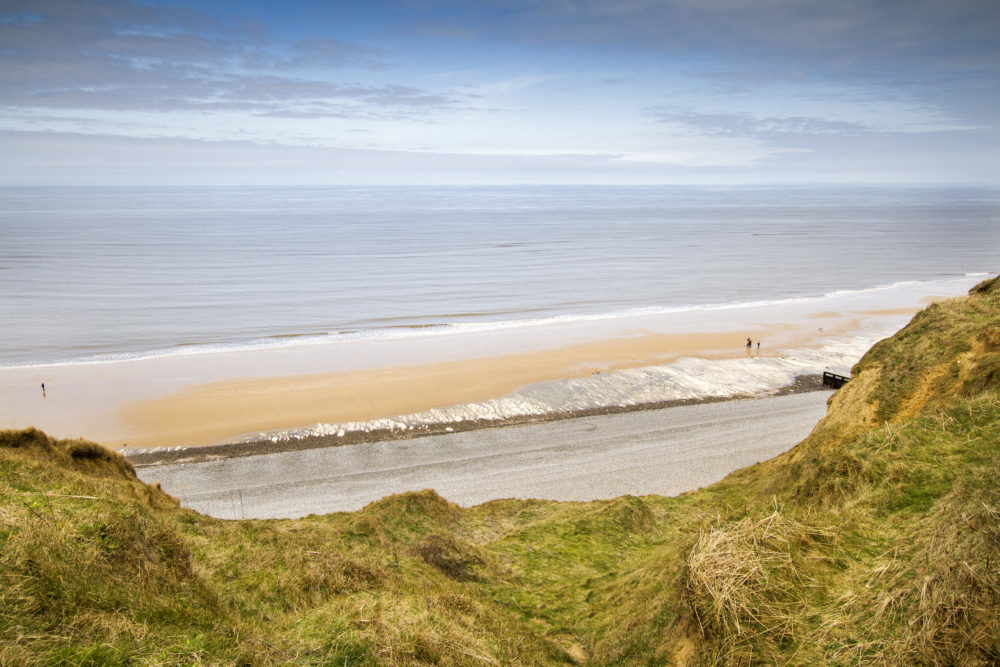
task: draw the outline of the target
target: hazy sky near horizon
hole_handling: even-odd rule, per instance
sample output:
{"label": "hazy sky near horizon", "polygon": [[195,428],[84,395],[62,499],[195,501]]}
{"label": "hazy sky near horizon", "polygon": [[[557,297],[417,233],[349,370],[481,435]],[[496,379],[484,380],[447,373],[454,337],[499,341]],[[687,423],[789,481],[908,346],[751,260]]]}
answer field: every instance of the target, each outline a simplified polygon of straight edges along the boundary
{"label": "hazy sky near horizon", "polygon": [[1000,185],[1000,0],[486,0],[258,1],[0,0],[0,185],[55,184],[614,183],[697,183],[882,182]]}

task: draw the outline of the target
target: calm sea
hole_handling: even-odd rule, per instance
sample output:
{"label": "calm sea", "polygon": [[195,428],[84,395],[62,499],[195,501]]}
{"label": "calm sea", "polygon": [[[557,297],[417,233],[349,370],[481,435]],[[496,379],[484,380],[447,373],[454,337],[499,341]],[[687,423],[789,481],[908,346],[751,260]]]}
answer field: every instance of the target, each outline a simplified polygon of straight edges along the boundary
{"label": "calm sea", "polygon": [[959,189],[626,187],[360,187],[133,189],[60,188],[0,189],[0,366],[181,353],[202,347],[292,345],[319,337],[405,336],[433,327],[490,328],[528,320],[618,315],[629,311],[770,301],[997,271],[1000,254],[1000,190]]}

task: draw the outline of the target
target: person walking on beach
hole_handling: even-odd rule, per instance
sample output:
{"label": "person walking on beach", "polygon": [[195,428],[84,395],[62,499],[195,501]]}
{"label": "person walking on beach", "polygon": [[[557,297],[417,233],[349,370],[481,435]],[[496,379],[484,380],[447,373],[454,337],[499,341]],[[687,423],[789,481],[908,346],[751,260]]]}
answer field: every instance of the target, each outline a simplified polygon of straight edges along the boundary
{"label": "person walking on beach", "polygon": [[41,384],[41,389],[43,397],[44,399],[46,396],[45,385],[43,381]]}
{"label": "person walking on beach", "polygon": [[750,337],[748,337],[746,343],[746,347],[748,357],[751,354],[752,350],[752,341]]}
{"label": "person walking on beach", "polygon": [[759,339],[756,344],[757,350],[757,356],[759,357],[760,352],[760,348],[761,342]]}

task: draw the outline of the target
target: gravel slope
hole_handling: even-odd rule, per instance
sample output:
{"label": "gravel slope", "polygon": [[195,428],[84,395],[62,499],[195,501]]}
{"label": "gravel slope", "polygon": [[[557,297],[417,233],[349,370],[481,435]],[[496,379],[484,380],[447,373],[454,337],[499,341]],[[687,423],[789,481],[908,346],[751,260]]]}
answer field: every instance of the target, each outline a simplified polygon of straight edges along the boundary
{"label": "gravel slope", "polygon": [[626,495],[673,495],[715,482],[732,471],[775,456],[800,442],[825,413],[829,391],[815,391],[798,394],[569,419],[538,424],[453,433],[400,441],[304,450],[199,462],[166,464],[138,468],[144,482],[158,482],[185,506],[219,518],[282,518],[357,509],[388,494],[432,488],[451,501],[467,506],[494,499],[513,497],[582,501]]}

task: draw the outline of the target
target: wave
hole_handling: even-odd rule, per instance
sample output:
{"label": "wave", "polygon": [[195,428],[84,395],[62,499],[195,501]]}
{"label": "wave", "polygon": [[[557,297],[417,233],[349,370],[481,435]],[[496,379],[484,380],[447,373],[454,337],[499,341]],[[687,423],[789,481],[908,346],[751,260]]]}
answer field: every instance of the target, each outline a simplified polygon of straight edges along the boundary
{"label": "wave", "polygon": [[457,405],[379,419],[340,423],[322,423],[303,428],[253,433],[239,438],[237,442],[286,442],[317,438],[344,438],[357,433],[380,434],[406,432],[451,431],[466,423],[490,424],[603,409],[632,408],[688,399],[719,399],[770,395],[792,384],[798,376],[819,374],[828,370],[849,376],[852,366],[879,340],[893,333],[890,329],[846,337],[831,337],[819,348],[782,350],[777,356],[713,360],[688,357],[664,365],[605,372],[582,378],[544,382],[524,387],[505,397],[481,402]]}
{"label": "wave", "polygon": [[[833,302],[915,288],[915,292],[925,295],[937,295],[938,291],[952,292],[956,283],[968,283],[990,277],[989,273],[967,273],[959,275],[944,276],[929,280],[909,280],[851,290],[839,290],[817,295],[714,303],[640,307],[601,313],[571,313],[539,317],[464,322],[446,321],[423,323],[390,323],[386,320],[380,320],[381,325],[369,328],[343,329],[327,332],[285,333],[243,341],[221,342],[184,341],[167,348],[138,351],[103,353],[54,361],[0,364],[1,368],[38,368],[101,364],[181,356],[212,354],[365,341],[383,341],[425,337],[461,335],[601,322],[702,312],[718,312],[798,305],[824,305],[833,309]],[[462,313],[463,318],[475,316],[471,313]]]}

